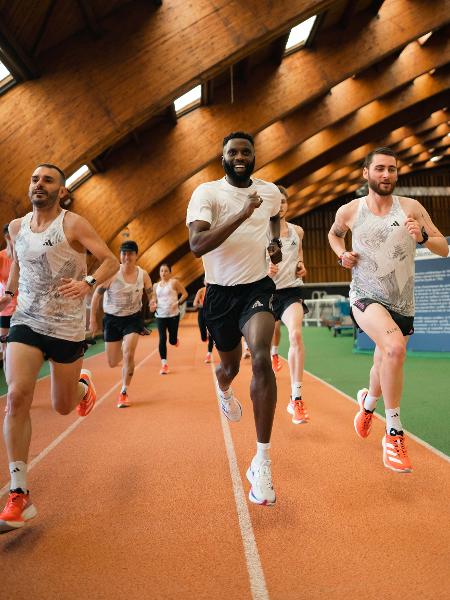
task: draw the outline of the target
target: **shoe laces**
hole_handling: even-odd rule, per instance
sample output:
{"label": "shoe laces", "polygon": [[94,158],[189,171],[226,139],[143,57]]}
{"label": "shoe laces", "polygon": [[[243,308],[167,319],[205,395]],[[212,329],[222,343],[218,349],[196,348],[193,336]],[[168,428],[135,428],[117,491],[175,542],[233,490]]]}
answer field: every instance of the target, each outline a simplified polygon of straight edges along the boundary
{"label": "shoe laces", "polygon": [[305,414],[305,410],[306,410],[302,399],[300,398],[294,400],[294,409],[296,409],[303,417]]}
{"label": "shoe laces", "polygon": [[21,503],[22,499],[25,495],[20,493],[15,492],[11,492],[9,496],[4,510],[6,511]]}
{"label": "shoe laces", "polygon": [[256,467],[254,471],[254,475],[259,479],[260,484],[272,488],[273,486],[272,482],[271,465],[271,460],[266,460]]}
{"label": "shoe laces", "polygon": [[363,416],[364,426],[366,426],[370,425],[372,419],[373,413],[371,412],[367,412],[364,408],[363,410]]}
{"label": "shoe laces", "polygon": [[405,457],[407,454],[406,446],[406,442],[404,436],[395,436],[397,437],[393,440],[394,442],[394,446],[398,455]]}

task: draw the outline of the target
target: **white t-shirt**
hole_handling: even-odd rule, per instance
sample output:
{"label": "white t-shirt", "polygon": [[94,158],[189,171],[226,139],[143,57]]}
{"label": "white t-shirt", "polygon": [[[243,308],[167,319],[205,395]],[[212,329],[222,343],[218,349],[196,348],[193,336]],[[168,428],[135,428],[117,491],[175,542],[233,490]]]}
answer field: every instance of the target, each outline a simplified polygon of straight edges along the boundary
{"label": "white t-shirt", "polygon": [[253,178],[251,187],[245,188],[234,187],[223,179],[202,184],[194,191],[187,209],[187,225],[197,220],[209,222],[212,230],[222,225],[232,216],[241,211],[248,196],[255,192],[264,200],[260,207],[256,208],[250,218],[246,219],[222,244],[202,257],[206,283],[230,286],[258,281],[267,275],[266,251],[267,239],[267,230],[270,218],[278,214],[282,196],[275,184]]}

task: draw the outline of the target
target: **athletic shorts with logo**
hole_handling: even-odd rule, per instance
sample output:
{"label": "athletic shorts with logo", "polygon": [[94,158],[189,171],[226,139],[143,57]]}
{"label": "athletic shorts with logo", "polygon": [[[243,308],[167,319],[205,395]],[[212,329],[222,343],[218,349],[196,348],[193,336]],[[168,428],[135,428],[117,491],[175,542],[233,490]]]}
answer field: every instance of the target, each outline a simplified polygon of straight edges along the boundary
{"label": "athletic shorts with logo", "polygon": [[9,331],[7,338],[8,343],[16,342],[35,347],[41,350],[45,359],[51,360],[56,363],[60,363],[67,364],[72,363],[83,357],[87,347],[85,340],[77,341],[64,340],[36,332],[28,326],[23,324],[12,325]]}
{"label": "athletic shorts with logo", "polygon": [[274,316],[272,303],[275,285],[272,279],[267,276],[260,280],[246,284],[240,284],[233,286],[222,286],[208,283],[205,297],[204,308],[207,328],[219,351],[227,352],[232,350],[238,346],[242,337],[242,330],[247,321],[255,314],[259,312],[269,312]]}
{"label": "athletic shorts with logo", "polygon": [[144,328],[144,323],[141,311],[138,312],[131,315],[123,316],[118,316],[105,313],[103,318],[104,340],[107,342],[121,341],[126,335],[133,333],[140,333]]}
{"label": "athletic shorts with logo", "polygon": [[[396,324],[399,328],[404,336],[408,336],[414,333],[414,316],[406,316],[391,310],[386,306],[376,300],[369,298],[362,298],[354,301],[353,304],[363,313],[370,304],[379,304],[387,310]],[[353,313],[352,308],[350,310],[350,315],[354,323],[360,332],[364,331],[359,325],[356,320]]]}
{"label": "athletic shorts with logo", "polygon": [[304,293],[301,287],[296,287],[277,289],[274,295],[273,305],[276,321],[280,321],[283,314],[289,306],[297,302],[302,305],[304,314],[306,314],[310,311],[304,302],[303,297]]}

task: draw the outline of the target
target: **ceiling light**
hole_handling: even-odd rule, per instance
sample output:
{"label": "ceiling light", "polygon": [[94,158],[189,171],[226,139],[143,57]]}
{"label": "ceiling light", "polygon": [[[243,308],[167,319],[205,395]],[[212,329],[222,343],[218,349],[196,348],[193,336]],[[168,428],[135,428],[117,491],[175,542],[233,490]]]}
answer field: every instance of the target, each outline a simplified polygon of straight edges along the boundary
{"label": "ceiling light", "polygon": [[70,191],[72,191],[87,179],[92,176],[93,173],[87,165],[83,165],[69,177],[67,178],[66,183],[66,188]]}
{"label": "ceiling light", "polygon": [[11,74],[5,65],[1,62],[0,63],[0,84],[6,79],[12,76],[11,75]]}
{"label": "ceiling light", "polygon": [[433,153],[435,149],[434,147],[429,149],[428,150],[429,153]]}
{"label": "ceiling light", "polygon": [[418,40],[417,40],[420,45],[424,45],[426,43],[433,33],[433,31],[431,31],[427,33],[418,38]]}
{"label": "ceiling light", "polygon": [[317,15],[314,15],[291,29],[288,40],[285,47],[285,54],[291,52],[304,46],[306,43],[311,33],[313,27],[317,18]]}
{"label": "ceiling light", "polygon": [[443,155],[436,155],[438,156],[434,156],[430,158],[430,161],[435,162],[436,162],[440,161],[443,157]]}
{"label": "ceiling light", "polygon": [[182,113],[184,113],[193,108],[200,105],[201,99],[201,85],[198,85],[180,97],[175,100],[174,104],[176,113],[178,116]]}

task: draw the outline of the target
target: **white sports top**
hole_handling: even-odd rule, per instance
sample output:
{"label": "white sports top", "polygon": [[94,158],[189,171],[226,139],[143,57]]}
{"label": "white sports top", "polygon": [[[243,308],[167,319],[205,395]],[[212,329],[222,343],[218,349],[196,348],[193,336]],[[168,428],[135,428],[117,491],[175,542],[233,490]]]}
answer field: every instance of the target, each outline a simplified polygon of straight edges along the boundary
{"label": "white sports top", "polygon": [[[299,236],[294,225],[290,223],[287,223],[288,229],[288,237],[280,237],[282,244],[282,261],[278,265],[278,272],[273,278],[277,289],[282,289],[296,287],[303,285],[302,279],[297,277],[296,274],[299,252],[300,240]],[[268,263],[270,260],[268,256]]]}
{"label": "white sports top", "polygon": [[178,303],[178,292],[172,287],[171,279],[167,284],[164,284],[160,281],[154,287],[157,299],[157,305],[156,316],[162,318],[174,317],[180,314],[180,311]]}
{"label": "white sports top", "polygon": [[85,337],[86,305],[85,299],[71,299],[60,296],[57,290],[63,278],[82,280],[86,273],[86,254],[77,252],[69,244],[64,233],[63,222],[67,210],[62,210],[44,232],[36,233],[31,230],[30,225],[33,213],[29,213],[22,218],[21,226],[15,241],[15,250],[20,268],[18,301],[17,308],[11,320],[11,325],[23,324],[29,326],[34,332],[69,341],[82,341]]}
{"label": "white sports top", "polygon": [[266,252],[267,240],[267,233],[270,217],[277,215],[280,209],[281,194],[275,185],[259,179],[253,179],[250,188],[239,188],[231,185],[223,178],[216,181],[205,183],[196,188],[189,203],[187,211],[187,225],[197,220],[205,221],[211,224],[211,229],[221,226],[232,216],[241,211],[248,196],[255,192],[262,198],[263,202],[222,244],[202,257],[205,271],[205,279],[207,283],[229,286],[254,282],[264,278],[267,274]]}
{"label": "white sports top", "polygon": [[144,286],[144,270],[137,266],[136,282],[132,283],[126,282],[121,271],[119,271],[107,289],[104,296],[103,303],[104,312],[111,315],[120,316],[128,316],[139,312],[142,307],[142,297]]}
{"label": "white sports top", "polygon": [[368,208],[366,197],[360,199],[352,232],[352,249],[359,254],[358,264],[352,269],[352,280],[350,288],[350,301],[352,305],[356,300],[367,297],[376,300],[390,309],[405,316],[413,316],[415,311],[414,296],[414,284],[415,266],[414,261],[416,244],[404,225],[406,217],[397,196],[393,196],[393,202],[390,212],[386,215],[381,217],[373,214]]}

